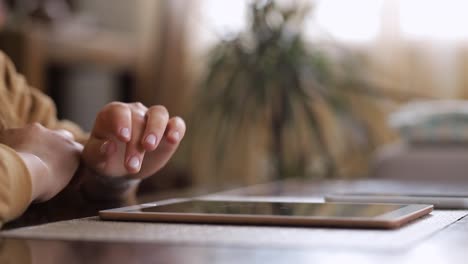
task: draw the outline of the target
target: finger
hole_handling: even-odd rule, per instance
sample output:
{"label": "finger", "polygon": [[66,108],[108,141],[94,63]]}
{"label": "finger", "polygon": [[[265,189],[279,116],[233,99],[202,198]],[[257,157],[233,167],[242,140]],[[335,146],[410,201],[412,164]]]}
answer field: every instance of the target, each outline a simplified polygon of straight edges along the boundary
{"label": "finger", "polygon": [[174,117],[169,120],[168,123],[165,134],[159,145],[156,150],[146,155],[151,155],[151,162],[144,163],[144,168],[142,169],[142,173],[143,177],[150,175],[162,168],[169,160],[175,152],[184,136],[186,131],[186,127],[185,123],[183,119],[179,117]]}
{"label": "finger", "polygon": [[131,137],[130,141],[126,144],[125,162],[125,166],[129,173],[139,173],[145,152],[144,148],[140,144],[143,133],[144,133],[146,108],[141,105],[131,105],[131,118],[132,130]]}
{"label": "finger", "polygon": [[149,108],[146,114],[146,124],[145,131],[141,143],[145,150],[150,151],[155,150],[159,143],[159,141],[164,135],[169,118],[169,114],[166,108],[163,106],[157,105],[159,106],[154,106]]}
{"label": "finger", "polygon": [[179,144],[183,137],[184,137],[186,130],[186,125],[183,119],[179,117],[174,117],[173,119],[172,117],[168,124],[168,128],[166,131],[166,141],[171,144]]}
{"label": "finger", "polygon": [[131,134],[132,132],[132,112],[130,106],[126,104],[118,102],[114,102],[107,105],[98,113],[93,130],[91,134],[93,136],[100,139],[107,139],[112,137],[110,136],[114,136],[118,139],[123,142],[129,142],[132,136]]}
{"label": "finger", "polygon": [[88,166],[98,172],[104,172],[109,165],[108,160],[117,150],[117,145],[115,141],[117,139],[111,140],[113,139],[102,140],[91,136],[87,143],[82,155],[83,159]]}

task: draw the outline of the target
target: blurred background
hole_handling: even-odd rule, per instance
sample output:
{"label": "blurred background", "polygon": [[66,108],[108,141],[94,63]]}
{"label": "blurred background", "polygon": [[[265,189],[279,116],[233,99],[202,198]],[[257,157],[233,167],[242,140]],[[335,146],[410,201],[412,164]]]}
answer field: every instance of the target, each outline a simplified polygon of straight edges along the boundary
{"label": "blurred background", "polygon": [[463,177],[468,156],[464,146],[467,140],[468,111],[464,100],[468,93],[468,2],[455,0],[290,0],[133,0],[1,0],[0,19],[4,25],[0,32],[0,48],[14,60],[19,72],[25,75],[31,85],[50,95],[56,101],[60,117],[72,120],[89,130],[92,126],[95,114],[106,103],[117,100],[129,102],[140,101],[147,105],[164,104],[173,115],[181,115],[188,123],[188,133],[180,149],[167,168],[142,186],[142,192],[198,187],[214,190],[289,178],[323,178],[346,179],[363,177],[426,178],[443,180],[447,177]]}

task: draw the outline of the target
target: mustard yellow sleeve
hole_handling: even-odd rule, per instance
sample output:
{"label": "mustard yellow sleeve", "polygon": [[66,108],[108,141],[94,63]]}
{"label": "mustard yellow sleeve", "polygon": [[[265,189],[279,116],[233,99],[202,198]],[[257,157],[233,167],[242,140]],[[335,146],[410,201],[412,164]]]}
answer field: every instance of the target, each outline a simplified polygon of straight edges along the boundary
{"label": "mustard yellow sleeve", "polygon": [[17,126],[23,126],[27,124],[37,122],[50,129],[64,129],[70,131],[78,142],[83,143],[87,140],[88,134],[83,132],[80,127],[72,122],[65,120],[58,120],[55,104],[50,98],[37,89],[29,86],[23,76],[17,72],[13,64],[6,55],[0,52],[0,73],[4,83],[2,86],[0,83],[0,92],[5,93],[8,95],[9,102],[11,102],[15,111],[16,120]]}
{"label": "mustard yellow sleeve", "polygon": [[0,143],[0,226],[5,223],[21,215],[26,209],[31,202],[32,188],[31,178],[25,163],[15,151],[7,146]]}

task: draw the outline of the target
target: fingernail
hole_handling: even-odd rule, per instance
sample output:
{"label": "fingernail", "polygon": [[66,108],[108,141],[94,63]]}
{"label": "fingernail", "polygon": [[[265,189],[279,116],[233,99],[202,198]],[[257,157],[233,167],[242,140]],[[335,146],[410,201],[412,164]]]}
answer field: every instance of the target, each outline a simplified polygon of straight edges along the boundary
{"label": "fingernail", "polygon": [[131,168],[136,170],[139,169],[140,165],[140,161],[138,157],[134,156],[129,160],[128,164]]}
{"label": "fingernail", "polygon": [[111,154],[115,152],[116,150],[116,145],[110,140],[108,140],[101,145],[100,149],[100,153],[103,154]]}
{"label": "fingernail", "polygon": [[145,140],[146,143],[151,145],[155,145],[157,140],[156,136],[152,134],[151,134],[147,136]]}
{"label": "fingernail", "polygon": [[176,141],[179,141],[180,139],[180,133],[178,131],[174,131],[176,132],[171,133],[171,138]]}
{"label": "fingernail", "polygon": [[127,128],[122,128],[120,131],[121,136],[127,139],[130,139],[130,130]]}
{"label": "fingernail", "polygon": [[107,141],[103,143],[100,148],[100,153],[103,154],[107,153],[107,152],[109,145],[109,143],[111,142]]}

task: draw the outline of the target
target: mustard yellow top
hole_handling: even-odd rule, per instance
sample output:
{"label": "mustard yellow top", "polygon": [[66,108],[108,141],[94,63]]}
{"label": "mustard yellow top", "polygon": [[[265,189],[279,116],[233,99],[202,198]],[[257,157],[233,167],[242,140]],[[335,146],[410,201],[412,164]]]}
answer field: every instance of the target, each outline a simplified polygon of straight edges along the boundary
{"label": "mustard yellow top", "polygon": [[[65,129],[73,133],[78,142],[82,142],[86,141],[87,135],[81,131],[79,127],[68,121],[58,121],[56,115],[56,109],[54,104],[50,98],[28,85],[23,76],[17,73],[12,63],[7,56],[0,51],[0,108],[5,111],[0,111],[0,129],[5,129],[22,127],[30,123],[37,122],[51,129]],[[26,209],[31,201],[32,189],[30,176],[27,168],[23,161],[15,151],[0,142],[0,229],[2,224],[11,220],[21,215]]]}

